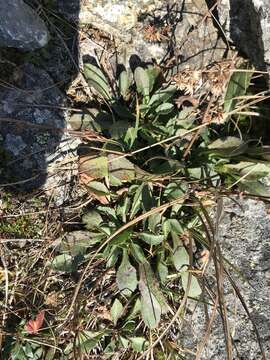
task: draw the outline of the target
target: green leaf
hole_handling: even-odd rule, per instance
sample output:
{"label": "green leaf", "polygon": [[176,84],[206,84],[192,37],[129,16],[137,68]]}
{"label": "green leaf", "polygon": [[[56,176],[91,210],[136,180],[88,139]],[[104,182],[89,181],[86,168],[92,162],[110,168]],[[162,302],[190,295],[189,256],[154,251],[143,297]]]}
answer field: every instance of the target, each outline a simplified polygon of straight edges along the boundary
{"label": "green leaf", "polygon": [[119,120],[111,124],[110,128],[108,130],[111,137],[113,139],[117,140],[123,137],[131,127],[130,123],[129,123],[125,120]]}
{"label": "green leaf", "polygon": [[107,258],[106,267],[107,268],[109,268],[114,267],[118,260],[121,254],[121,252],[120,248],[114,245],[112,246],[109,245],[108,247],[108,251],[110,249],[109,253],[107,255],[107,248],[105,249],[103,253],[103,257]]}
{"label": "green leaf", "polygon": [[135,303],[130,313],[127,318],[127,320],[130,320],[136,317],[141,310],[141,303],[140,298],[137,298]]}
{"label": "green leaf", "polygon": [[82,353],[86,353],[90,351],[95,348],[104,334],[104,332],[97,332],[89,331],[83,330],[85,331],[80,332],[77,337],[75,342],[76,346],[76,347],[80,348],[80,350]]}
{"label": "green leaf", "polygon": [[97,205],[97,210],[104,215],[106,215],[111,221],[116,222],[118,221],[115,209],[112,208],[107,206],[103,206],[99,205],[98,207]]}
{"label": "green leaf", "polygon": [[144,185],[143,182],[137,189],[135,193],[131,209],[130,218],[131,220],[134,217],[141,207],[142,193]]}
{"label": "green leaf", "polygon": [[[188,296],[195,298],[200,296],[202,292],[201,289],[201,288],[197,279],[194,275],[191,275],[191,280]],[[183,288],[186,293],[187,290],[188,280],[189,272],[185,271],[181,276]]]}
{"label": "green leaf", "polygon": [[150,88],[150,92],[152,91],[155,84],[161,73],[161,71],[159,67],[152,65],[148,65],[146,69],[147,75],[148,73]]}
{"label": "green leaf", "polygon": [[80,254],[84,255],[89,247],[100,242],[105,236],[103,233],[93,232],[81,230],[77,230],[66,234],[65,235],[61,241],[60,245],[59,250],[62,253],[67,253],[73,256],[73,257]]}
{"label": "green leaf", "polygon": [[243,96],[245,95],[250,84],[250,83],[253,73],[252,71],[236,71],[232,73],[227,89],[225,96],[224,103],[224,110],[226,113],[230,112],[235,109],[238,101],[237,97]]}
{"label": "green leaf", "polygon": [[111,154],[110,153],[108,157],[109,161],[109,173],[122,182],[129,182],[135,179],[135,169],[134,164],[124,157],[120,157],[117,155]]}
{"label": "green leaf", "polygon": [[121,316],[123,312],[124,307],[123,306],[121,302],[117,299],[116,298],[111,308],[111,314],[115,327],[116,325],[118,320]]}
{"label": "green leaf", "polygon": [[160,260],[159,259],[157,266],[157,270],[160,280],[162,284],[166,283],[167,278],[168,274],[168,269],[167,265],[166,265]]}
{"label": "green leaf", "polygon": [[107,176],[108,176],[108,161],[107,157],[94,155],[95,156],[89,156],[81,157],[80,159],[79,172],[87,175],[93,179],[101,179]]}
{"label": "green leaf", "polygon": [[182,242],[178,235],[176,233],[172,233],[173,245],[173,253],[172,260],[175,267],[177,271],[180,271],[184,269],[188,266],[190,262],[189,259],[189,255]]}
{"label": "green leaf", "polygon": [[148,74],[146,70],[141,67],[137,67],[134,72],[134,79],[136,84],[137,90],[137,91],[145,97],[148,97],[150,93],[150,82]]}
{"label": "green leaf", "polygon": [[107,188],[103,183],[95,181],[92,181],[88,183],[87,186],[91,192],[92,192],[98,196],[107,195],[109,194],[109,192]]}
{"label": "green leaf", "polygon": [[130,247],[132,256],[133,256],[138,263],[142,263],[146,262],[146,258],[142,249],[138,244],[132,243],[131,243]]}
{"label": "green leaf", "polygon": [[230,157],[237,156],[242,154],[246,151],[248,147],[248,143],[243,141],[239,138],[231,136],[229,136],[222,139],[218,139],[208,145],[208,149],[211,149],[210,153],[216,155],[218,155],[226,157]]}
{"label": "green leaf", "polygon": [[184,197],[188,189],[188,187],[187,183],[183,182],[181,184],[179,183],[172,182],[168,184],[164,191],[164,196],[168,198],[169,200],[173,200],[178,199]]}
{"label": "green leaf", "polygon": [[258,180],[254,181],[251,181],[243,179],[238,185],[240,191],[243,191],[249,194],[254,195],[266,197],[270,197],[270,187]]}
{"label": "green leaf", "polygon": [[155,233],[159,230],[158,228],[161,222],[161,219],[162,217],[160,213],[156,213],[149,216],[148,221],[148,226],[149,230],[153,233]]}
{"label": "green leaf", "polygon": [[85,64],[84,67],[84,74],[89,85],[93,87],[98,93],[100,95],[106,99],[107,100],[111,100],[110,87],[106,78],[101,69],[96,66],[92,64]]}
{"label": "green leaf", "polygon": [[90,211],[83,215],[82,220],[83,224],[85,225],[86,229],[90,230],[94,230],[99,227],[103,220],[99,213],[97,211],[93,210]]}
{"label": "green leaf", "polygon": [[141,195],[142,201],[142,207],[144,211],[148,211],[150,210],[156,205],[155,202],[152,191],[152,187],[150,183],[145,183],[142,189],[142,197]]}
{"label": "green leaf", "polygon": [[124,250],[123,253],[123,257],[122,262],[118,269],[116,276],[116,279],[118,287],[121,293],[126,296],[130,296],[137,287],[137,282],[138,284],[136,269],[130,264],[128,255],[126,250]]}
{"label": "green leaf", "polygon": [[76,270],[76,267],[74,262],[72,256],[71,256],[67,254],[63,254],[55,257],[51,263],[51,266],[54,270],[64,272],[72,272]]}
{"label": "green leaf", "polygon": [[160,104],[167,102],[168,100],[172,98],[176,91],[176,88],[177,87],[169,85],[171,86],[157,90],[152,96],[148,104],[149,107],[153,106],[151,105],[157,106]]}
{"label": "green leaf", "polygon": [[141,352],[146,350],[149,345],[148,341],[143,337],[130,337],[129,339],[131,342],[132,349],[137,352]]}
{"label": "green leaf", "polygon": [[260,179],[264,177],[266,177],[270,175],[270,164],[266,163],[257,163],[245,161],[241,161],[236,164],[224,164],[223,167],[225,169],[226,173],[233,174],[237,174],[241,177],[245,177],[246,180],[251,180]]}
{"label": "green leaf", "polygon": [[119,76],[119,89],[120,93],[123,97],[124,98],[128,95],[129,89],[129,84],[130,86],[128,74],[126,70],[125,70],[121,72]]}
{"label": "green leaf", "polygon": [[122,222],[125,223],[127,222],[127,215],[129,211],[131,203],[131,201],[129,197],[127,196],[125,196],[122,203],[119,204],[117,208],[117,213],[120,217],[121,215]]}
{"label": "green leaf", "polygon": [[155,110],[157,114],[164,115],[168,114],[174,109],[174,105],[171,103],[163,103],[159,105]]}
{"label": "green leaf", "polygon": [[177,234],[181,234],[183,231],[183,229],[179,221],[175,219],[166,219],[163,224],[162,227],[164,235],[167,238],[169,234],[171,231]]}
{"label": "green leaf", "polygon": [[161,290],[160,289],[159,284],[155,275],[152,270],[151,265],[147,262],[145,262],[139,265],[140,277],[140,283],[142,283],[146,285],[148,290],[149,291],[153,294],[161,307],[161,311],[164,315],[168,312],[168,305],[164,296]]}
{"label": "green leaf", "polygon": [[141,278],[139,284],[139,288],[141,295],[141,312],[143,320],[146,326],[150,328],[155,328],[158,326],[161,316],[162,311],[160,303],[158,301],[155,296],[150,290],[148,285]]}
{"label": "green leaf", "polygon": [[149,232],[143,232],[139,234],[139,238],[145,242],[151,245],[157,245],[163,242],[165,238],[164,235],[158,235],[152,234]]}
{"label": "green leaf", "polygon": [[121,345],[122,345],[124,349],[128,349],[129,345],[129,343],[130,341],[122,336],[119,336],[119,340]]}
{"label": "green leaf", "polygon": [[129,228],[123,231],[118,235],[114,237],[114,238],[110,243],[110,244],[115,245],[121,245],[125,243],[130,239],[132,232],[132,228]]}

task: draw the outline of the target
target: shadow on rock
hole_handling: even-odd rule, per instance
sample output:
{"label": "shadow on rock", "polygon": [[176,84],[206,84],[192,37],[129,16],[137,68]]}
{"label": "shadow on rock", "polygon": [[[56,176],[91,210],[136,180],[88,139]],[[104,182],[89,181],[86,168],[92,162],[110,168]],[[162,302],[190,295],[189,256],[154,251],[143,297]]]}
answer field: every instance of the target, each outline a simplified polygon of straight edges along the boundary
{"label": "shadow on rock", "polygon": [[[61,170],[66,159],[77,151],[78,139],[72,137],[67,128],[66,121],[68,104],[65,93],[78,71],[78,59],[77,28],[80,6],[80,0],[75,0],[68,2],[60,0],[51,8],[41,1],[31,1],[32,8],[20,0],[12,3],[7,1],[6,7],[14,12],[13,24],[9,24],[9,28],[0,27],[0,54],[1,58],[0,101],[0,187],[13,191],[28,192],[41,187],[46,190],[58,188],[58,202],[62,203],[67,199],[70,186],[65,185],[73,180],[73,175]],[[38,33],[40,23],[43,31],[46,23],[50,41],[41,49],[37,49],[41,44],[34,40]],[[64,6],[67,11],[72,11],[73,21],[68,23],[60,14]],[[33,18],[33,12],[37,18],[37,7],[43,20],[37,21],[28,26],[28,20]],[[13,8],[15,4],[22,9],[19,21],[15,18],[18,10]],[[14,37],[8,38],[6,36],[13,29]],[[18,34],[21,30],[25,36],[18,39]],[[30,36],[34,38],[29,42]]]}

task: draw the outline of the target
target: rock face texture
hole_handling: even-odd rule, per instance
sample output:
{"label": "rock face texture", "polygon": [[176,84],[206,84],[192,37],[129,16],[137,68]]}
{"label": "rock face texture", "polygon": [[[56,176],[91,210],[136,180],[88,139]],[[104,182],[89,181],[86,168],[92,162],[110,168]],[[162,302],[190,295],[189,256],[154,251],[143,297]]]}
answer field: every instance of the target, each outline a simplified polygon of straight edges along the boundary
{"label": "rock face texture", "polygon": [[218,7],[219,19],[221,24],[225,30],[228,37],[234,42],[238,49],[245,53],[251,60],[258,69],[263,70],[270,69],[270,4],[269,0],[220,0]]}
{"label": "rock face texture", "polygon": [[13,183],[16,190],[27,191],[43,186],[47,189],[52,189],[58,204],[63,203],[70,194],[66,194],[67,188],[71,188],[72,168],[72,160],[76,154],[78,143],[77,139],[69,135],[68,131],[63,131],[66,127],[65,114],[60,108],[65,104],[65,98],[61,91],[57,88],[47,72],[27,63],[13,73],[14,84],[10,89],[0,88],[0,132],[1,136],[0,141],[1,155],[0,159],[3,163],[0,172],[0,185],[4,183]]}
{"label": "rock face texture", "polygon": [[[86,24],[98,29],[110,36],[113,36],[118,53],[119,59],[127,67],[130,56],[136,54],[145,62],[155,59],[158,63],[167,58],[175,57],[176,63],[183,67],[200,68],[222,59],[227,47],[220,38],[211,18],[208,14],[208,9],[205,0],[170,0],[166,1],[154,0],[140,0],[136,1],[124,0],[86,0],[81,2],[79,22],[82,26]],[[65,0],[58,1],[59,11],[68,19],[76,19],[76,0],[70,0],[68,7]],[[89,38],[80,44],[83,55],[92,52],[93,43],[89,44]]]}
{"label": "rock face texture", "polygon": [[21,0],[0,0],[0,47],[11,47],[27,51],[30,50],[34,50],[42,47],[46,45],[49,39],[49,35],[45,24],[43,21],[33,9]]}
{"label": "rock face texture", "polygon": [[[235,201],[227,199],[224,204],[224,212],[219,229],[219,239],[224,259],[233,266],[235,270],[227,265],[230,274],[239,288],[247,307],[260,335],[262,344],[266,355],[266,359],[270,359],[270,311],[269,307],[270,289],[270,218],[264,203],[256,200],[235,198]],[[232,287],[229,282],[225,280],[225,297],[227,305],[230,328],[232,334],[234,359],[242,359],[249,360],[262,359],[262,357],[254,329]],[[205,315],[205,309],[203,305],[191,303],[190,307],[191,313],[186,317],[187,322],[183,328],[183,344],[190,349],[196,348],[207,328],[208,322]],[[214,321],[209,341],[202,355],[202,359],[220,360],[226,358],[226,349],[222,321],[218,314]],[[211,316],[213,306],[208,306],[208,315]],[[216,286],[213,281],[211,287],[215,294]]]}

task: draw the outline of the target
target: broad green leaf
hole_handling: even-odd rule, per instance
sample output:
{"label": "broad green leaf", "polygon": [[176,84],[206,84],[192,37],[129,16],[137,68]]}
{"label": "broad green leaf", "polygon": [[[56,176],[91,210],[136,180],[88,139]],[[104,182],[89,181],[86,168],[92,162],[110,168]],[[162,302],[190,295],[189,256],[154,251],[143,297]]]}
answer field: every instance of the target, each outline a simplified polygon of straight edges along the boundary
{"label": "broad green leaf", "polygon": [[132,349],[137,352],[141,352],[146,350],[149,345],[149,342],[143,337],[130,337],[129,339],[131,342]]}
{"label": "broad green leaf", "polygon": [[137,90],[137,91],[145,97],[148,97],[150,93],[150,82],[148,74],[146,70],[141,67],[137,67],[134,72],[134,79],[136,84]]}
{"label": "broad green leaf", "polygon": [[98,196],[107,195],[109,194],[109,192],[107,188],[103,183],[95,181],[92,181],[88,183],[87,186],[91,192],[92,192]]}
{"label": "broad green leaf", "polygon": [[123,256],[121,264],[118,269],[116,276],[116,279],[118,287],[121,293],[126,296],[130,296],[137,287],[137,282],[138,284],[136,269],[130,264],[128,255],[126,250],[123,251]]}
{"label": "broad green leaf", "polygon": [[168,269],[167,265],[166,265],[160,260],[159,259],[157,266],[157,270],[161,283],[164,284],[166,282],[168,274]]}
{"label": "broad green leaf", "polygon": [[122,336],[119,336],[119,340],[121,345],[122,345],[124,349],[128,349],[130,341]]}
{"label": "broad green leaf", "polygon": [[232,73],[227,89],[225,96],[224,103],[224,109],[225,113],[228,113],[235,109],[236,106],[238,101],[240,101],[235,98],[245,95],[250,84],[250,83],[253,73],[252,71],[236,71]]}
{"label": "broad green leaf", "polygon": [[89,109],[88,112],[90,113],[76,113],[72,114],[68,120],[68,122],[73,130],[82,131],[88,129],[98,132],[102,132],[102,128],[100,125],[95,119],[97,115],[98,111],[97,109]]}
{"label": "broad green leaf", "polygon": [[72,272],[76,270],[76,266],[73,260],[72,256],[71,256],[67,254],[62,254],[57,256],[56,256],[51,263],[51,266],[54,270],[64,272]]}
{"label": "broad green leaf", "polygon": [[149,232],[143,232],[139,234],[139,238],[145,242],[151,245],[157,245],[163,242],[165,238],[164,235],[158,235],[152,234]]}
{"label": "broad green leaf", "polygon": [[161,73],[161,71],[159,67],[152,65],[148,65],[146,69],[147,75],[148,73],[150,88],[150,92],[152,91],[155,84]]}
{"label": "broad green leaf", "polygon": [[89,156],[81,157],[80,159],[79,172],[88,175],[90,178],[95,179],[101,179],[107,176],[108,176],[108,161],[107,157],[103,156],[93,155],[95,156]]}
{"label": "broad green leaf", "polygon": [[104,335],[104,332],[97,332],[89,331],[83,330],[85,331],[80,332],[77,337],[75,343],[76,347],[80,348],[80,350],[82,353],[86,353],[90,351],[95,348],[101,339]]}
{"label": "broad green leaf", "polygon": [[135,169],[133,163],[132,163],[127,159],[125,157],[121,157],[117,155],[111,154],[110,153],[108,157],[109,161],[109,173],[122,182],[129,182],[135,179]]}
{"label": "broad green leaf", "polygon": [[[201,295],[202,291],[201,292],[201,288],[197,279],[194,275],[191,275],[191,279],[190,286],[188,294],[188,296],[195,298]],[[188,279],[189,273],[190,272],[186,271],[181,275],[182,283],[184,291],[187,291]]]}
{"label": "broad green leaf", "polygon": [[110,243],[110,244],[115,245],[121,245],[125,243],[127,243],[131,236],[133,228],[132,230],[131,226],[130,228],[126,229],[116,236],[114,238]]}
{"label": "broad green leaf", "polygon": [[186,182],[179,183],[172,182],[168,184],[164,191],[164,196],[168,198],[169,200],[173,200],[178,199],[184,197],[188,189],[188,186]]}
{"label": "broad green leaf", "polygon": [[150,183],[145,183],[142,189],[142,197],[141,195],[142,201],[142,206],[144,211],[148,211],[152,209],[155,205],[155,203],[152,192],[152,187]]}
{"label": "broad green leaf", "polygon": [[87,249],[88,248],[93,245],[99,243],[105,236],[105,234],[96,232],[92,232],[83,230],[78,230],[65,234],[65,235],[61,241],[60,245],[59,250],[62,253],[67,253],[73,256],[79,255],[80,254],[82,255],[86,253]]}
{"label": "broad green leaf", "polygon": [[167,238],[170,232],[172,231],[177,234],[181,234],[183,231],[183,229],[179,221],[175,219],[166,219],[163,224],[162,226],[163,232],[166,238]]}
{"label": "broad green leaf", "polygon": [[119,120],[111,124],[110,128],[108,130],[111,137],[113,139],[117,140],[125,136],[127,132],[131,127],[130,123],[129,123],[125,120]]}
{"label": "broad green leaf", "polygon": [[243,191],[249,194],[254,195],[266,197],[270,197],[270,187],[268,186],[264,183],[258,180],[247,180],[243,179],[238,185],[240,191]]}
{"label": "broad green leaf", "polygon": [[143,320],[146,326],[150,328],[155,328],[158,326],[161,316],[162,310],[161,306],[159,302],[156,298],[154,294],[150,291],[148,284],[143,280],[145,279],[140,279],[139,284],[139,288],[141,295],[141,312]]}
{"label": "broad green leaf", "polygon": [[[196,119],[197,115],[197,111],[194,107],[188,106],[190,107],[184,107],[179,113],[177,117],[177,125],[187,130],[190,129]],[[177,132],[176,133],[177,135]]]}
{"label": "broad green leaf", "polygon": [[119,76],[119,89],[120,93],[123,97],[124,98],[128,95],[129,89],[129,84],[130,86],[128,74],[126,70],[125,70],[121,72]]}
{"label": "broad green leaf", "polygon": [[157,106],[160,104],[167,102],[170,98],[172,98],[176,91],[176,87],[171,85],[167,87],[157,90],[152,96],[148,104],[149,107],[153,106],[151,105]]}
{"label": "broad green leaf", "polygon": [[142,263],[146,262],[146,258],[142,249],[138,244],[132,243],[131,242],[130,248],[132,256],[133,256],[138,263]]}
{"label": "broad green leaf", "polygon": [[174,105],[171,103],[163,103],[159,105],[155,110],[157,114],[164,115],[168,114],[174,109]]}
{"label": "broad green leaf", "polygon": [[240,155],[246,152],[246,151],[248,147],[248,143],[243,141],[239,138],[231,136],[229,136],[222,139],[218,139],[208,145],[208,149],[210,149],[210,154],[223,156],[226,157],[231,157]]}
{"label": "broad green leaf", "polygon": [[117,299],[116,298],[111,308],[111,314],[115,327],[116,325],[118,320],[121,316],[123,312],[124,307],[123,306],[121,302]]}
{"label": "broad green leaf", "polygon": [[134,196],[132,205],[131,209],[130,218],[131,219],[134,217],[141,207],[142,195],[142,193],[144,185],[145,184],[141,184],[137,189]]}
{"label": "broad green leaf", "polygon": [[117,212],[118,216],[121,216],[122,222],[125,223],[127,222],[127,217],[130,207],[131,203],[131,199],[127,196],[124,196],[126,197],[122,200],[124,201],[120,203],[117,208]]}
{"label": "broad green leaf", "polygon": [[112,246],[109,245],[108,247],[108,251],[110,248],[110,251],[107,256],[107,247],[106,249],[103,253],[103,257],[107,258],[106,267],[107,268],[109,268],[114,267],[118,260],[121,254],[121,252],[120,248],[114,245]]}
{"label": "broad green leaf", "polygon": [[157,214],[152,214],[148,219],[148,226],[149,230],[153,233],[155,233],[159,230],[158,227],[160,226],[161,220],[162,217],[160,213],[155,213]]}
{"label": "broad green leaf", "polygon": [[99,205],[98,207],[97,205],[97,210],[102,214],[107,216],[111,221],[116,222],[118,221],[115,209],[112,208],[108,206],[103,206]]}
{"label": "broad green leaf", "polygon": [[83,224],[85,225],[86,229],[91,230],[95,230],[101,224],[103,220],[99,213],[97,211],[93,210],[90,211],[83,215],[82,220]]}
{"label": "broad green leaf", "polygon": [[98,93],[100,95],[106,99],[106,100],[110,100],[111,98],[111,93],[109,84],[105,76],[101,70],[101,69],[96,66],[92,64],[85,64],[84,67],[84,74],[89,85],[93,87]]}
{"label": "broad green leaf", "polygon": [[173,253],[172,260],[175,267],[177,271],[180,271],[184,269],[188,266],[190,262],[189,259],[189,255],[177,233],[172,233],[173,245]]}
{"label": "broad green leaf", "polygon": [[141,310],[141,303],[140,298],[137,298],[135,303],[130,313],[127,318],[129,320],[135,318]]}
{"label": "broad green leaf", "polygon": [[223,165],[223,169],[225,169],[226,173],[233,174],[240,174],[238,175],[242,177],[244,176],[246,180],[259,179],[270,175],[270,164],[258,163],[251,162],[245,161],[241,161],[235,164],[225,164]]}
{"label": "broad green leaf", "polygon": [[150,264],[147,262],[145,262],[139,265],[140,277],[140,281],[146,285],[147,285],[147,289],[153,294],[159,303],[161,307],[161,311],[163,314],[167,313],[168,309],[168,305],[164,296],[161,290],[160,289],[159,284]]}

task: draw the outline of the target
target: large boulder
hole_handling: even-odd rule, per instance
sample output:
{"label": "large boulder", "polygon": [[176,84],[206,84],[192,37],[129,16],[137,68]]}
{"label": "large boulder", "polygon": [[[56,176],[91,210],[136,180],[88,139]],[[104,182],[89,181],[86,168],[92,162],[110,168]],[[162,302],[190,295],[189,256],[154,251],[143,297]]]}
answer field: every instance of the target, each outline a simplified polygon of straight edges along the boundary
{"label": "large boulder", "polygon": [[33,9],[21,0],[0,0],[0,47],[11,47],[27,51],[30,50],[34,50],[44,46],[48,43],[49,35],[45,24],[43,21]]}
{"label": "large boulder", "polygon": [[65,105],[66,99],[46,71],[30,64],[25,64],[14,71],[10,81],[13,85],[8,88],[0,85],[0,166],[0,185],[5,184],[10,184],[9,188],[18,191],[28,192],[41,187],[54,198],[55,202],[59,205],[71,198],[74,177],[77,170],[76,163],[77,147],[80,142],[78,137],[71,135],[67,128],[66,121],[67,113],[61,109]]}
{"label": "large boulder", "polygon": [[[176,63],[181,67],[202,68],[216,61],[222,60],[227,47],[219,37],[218,31],[213,24],[212,18],[209,14],[205,0],[170,0],[166,1],[156,0],[140,0],[136,1],[122,0],[86,0],[81,3],[79,19],[77,17],[78,11],[77,0],[70,0],[68,7],[65,0],[58,0],[59,11],[70,20],[78,20],[81,26],[88,25],[99,30],[98,34],[106,33],[108,37],[113,37],[115,47],[118,53],[118,61],[129,67],[128,62],[131,56],[135,54],[145,63],[154,59],[158,62],[174,57]],[[81,55],[93,54],[94,50],[101,51],[100,38],[95,42],[100,44],[94,49],[95,43],[86,37],[80,43]]]}
{"label": "large boulder", "polygon": [[[269,211],[261,200],[235,198],[224,200],[224,212],[219,227],[218,239],[222,250],[224,264],[237,285],[240,292],[249,310],[250,316],[258,330],[265,353],[265,359],[270,359],[270,313],[269,308],[270,286],[270,222]],[[230,285],[229,281],[225,280],[225,298],[233,347],[233,359],[242,359],[249,360],[262,359],[261,353],[254,327],[237,296],[235,289]],[[193,350],[197,348],[206,332],[210,317],[214,306],[208,305],[214,301],[209,299],[206,303],[198,303],[190,300],[182,335],[182,346]],[[200,358],[214,360],[226,359],[226,352],[225,337],[221,318],[217,312],[208,341]],[[208,272],[211,291],[216,294],[216,286],[211,266]]]}
{"label": "large boulder", "polygon": [[233,42],[239,50],[247,55],[253,63],[257,69],[264,70],[270,69],[270,4],[269,0],[220,0],[218,7],[219,20],[226,34]]}

